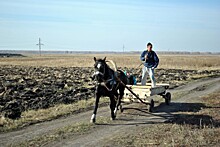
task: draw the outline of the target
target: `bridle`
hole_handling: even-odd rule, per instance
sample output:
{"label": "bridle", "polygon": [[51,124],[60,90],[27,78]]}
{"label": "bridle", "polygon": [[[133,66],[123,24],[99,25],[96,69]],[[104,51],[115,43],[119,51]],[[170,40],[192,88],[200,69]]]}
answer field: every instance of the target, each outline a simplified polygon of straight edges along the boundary
{"label": "bridle", "polygon": [[[96,81],[96,84],[99,85],[104,86],[108,91],[112,91],[115,83],[116,82],[115,80],[115,76],[114,78],[115,74],[114,72],[111,77],[112,78],[110,78],[106,80],[105,81],[104,77],[106,73],[106,68],[109,66],[106,64],[104,64],[103,71],[104,72],[102,72],[98,70],[92,75],[95,76],[101,75],[100,79],[102,80],[100,81]],[[101,65],[99,65],[104,63],[101,62],[99,63],[98,63],[96,68],[99,69],[100,69]],[[108,88],[107,84],[110,83],[111,87],[112,88]]]}
{"label": "bridle", "polygon": [[[97,69],[95,73],[92,75],[95,76],[101,75],[103,78],[105,75],[106,71],[105,64],[103,68],[104,68],[103,72],[100,71],[101,65],[102,64],[104,64],[102,62],[98,62],[96,67],[95,68]],[[103,79],[102,77],[101,79]]]}

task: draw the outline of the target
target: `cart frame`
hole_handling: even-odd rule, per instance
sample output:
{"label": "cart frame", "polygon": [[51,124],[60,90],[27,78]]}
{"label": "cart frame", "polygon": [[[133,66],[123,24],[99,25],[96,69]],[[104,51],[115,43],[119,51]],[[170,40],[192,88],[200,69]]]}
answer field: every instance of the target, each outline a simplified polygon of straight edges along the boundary
{"label": "cart frame", "polygon": [[[169,105],[171,101],[171,93],[166,91],[169,87],[169,84],[157,84],[156,87],[152,88],[150,85],[152,84],[147,83],[145,87],[145,84],[144,86],[140,84],[134,85],[125,85],[120,79],[116,77],[117,80],[126,88],[125,93],[125,95],[122,100],[123,101],[136,102],[134,101],[139,102],[145,104],[149,106],[148,110],[149,112],[153,112],[154,105],[154,101],[152,98],[149,102],[148,98],[154,95],[158,95],[162,96],[165,100],[166,105]],[[123,109],[121,105],[121,112],[123,112]]]}

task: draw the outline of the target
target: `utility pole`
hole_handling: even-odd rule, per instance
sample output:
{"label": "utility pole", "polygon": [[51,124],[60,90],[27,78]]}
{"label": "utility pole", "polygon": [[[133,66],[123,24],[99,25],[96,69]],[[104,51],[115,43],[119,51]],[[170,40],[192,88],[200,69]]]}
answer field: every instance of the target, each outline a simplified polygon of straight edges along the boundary
{"label": "utility pole", "polygon": [[123,43],[123,54],[125,50],[125,45]]}
{"label": "utility pole", "polygon": [[41,45],[45,45],[41,43],[41,39],[39,37],[39,43],[35,45],[38,45],[39,47],[39,51],[41,57]]}

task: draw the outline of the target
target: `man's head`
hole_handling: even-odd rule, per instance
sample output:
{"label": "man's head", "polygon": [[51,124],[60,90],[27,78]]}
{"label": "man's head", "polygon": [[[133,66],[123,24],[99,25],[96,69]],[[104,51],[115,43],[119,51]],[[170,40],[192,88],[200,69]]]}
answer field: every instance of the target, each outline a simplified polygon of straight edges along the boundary
{"label": "man's head", "polygon": [[149,52],[152,51],[153,46],[152,43],[151,44],[150,42],[146,44],[146,47]]}

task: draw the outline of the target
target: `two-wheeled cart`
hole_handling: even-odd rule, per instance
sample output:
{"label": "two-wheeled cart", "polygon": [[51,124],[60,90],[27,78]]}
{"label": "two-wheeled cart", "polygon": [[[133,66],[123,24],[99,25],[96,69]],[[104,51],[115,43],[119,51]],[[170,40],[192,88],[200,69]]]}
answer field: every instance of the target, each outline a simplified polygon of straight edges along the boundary
{"label": "two-wheeled cart", "polygon": [[[131,103],[134,102],[140,102],[149,106],[149,112],[152,112],[154,107],[154,101],[152,97],[151,99],[151,96],[158,95],[162,96],[165,100],[165,102],[168,106],[170,104],[171,100],[171,93],[166,91],[169,88],[169,84],[157,84],[155,87],[151,87],[151,83],[147,83],[146,85],[136,84],[138,85],[126,85],[119,79],[118,79],[121,84],[126,88],[125,91],[124,97],[122,100],[122,101]],[[123,109],[122,110],[123,112]]]}

